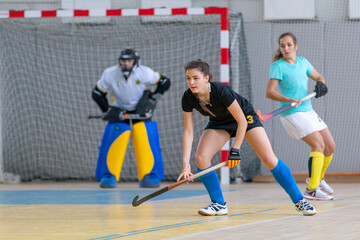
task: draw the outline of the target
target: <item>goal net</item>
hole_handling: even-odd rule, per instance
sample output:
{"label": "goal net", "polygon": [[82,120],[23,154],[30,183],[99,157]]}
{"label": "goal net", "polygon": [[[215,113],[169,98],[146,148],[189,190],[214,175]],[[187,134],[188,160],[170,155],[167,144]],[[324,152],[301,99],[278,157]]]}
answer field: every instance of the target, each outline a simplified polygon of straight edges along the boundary
{"label": "goal net", "polygon": [[[182,94],[187,88],[183,67],[188,61],[200,58],[208,62],[212,68],[215,81],[220,81],[220,15],[165,16],[78,17],[77,22],[56,18],[0,19],[0,98],[2,150],[2,161],[0,165],[3,171],[20,175],[22,180],[45,179],[57,180],[74,179],[93,179],[101,140],[106,123],[101,120],[87,120],[88,114],[99,114],[100,110],[91,97],[91,91],[105,68],[116,64],[121,50],[128,47],[136,49],[141,57],[141,63],[163,74],[171,79],[171,87],[158,104],[153,119],[158,122],[160,139],[165,170],[165,180],[174,181],[182,169],[182,135],[183,125],[181,103]],[[237,13],[230,13],[230,84],[238,92],[251,100],[250,77],[241,15]],[[137,181],[137,171],[132,142],[129,142],[120,178],[121,181]],[[191,163],[192,169],[196,169],[194,157],[198,139],[208,121],[195,112],[194,127],[194,140]],[[249,155],[248,159],[254,158],[252,153],[245,144],[241,151]],[[212,160],[215,164],[220,161],[220,153]]]}

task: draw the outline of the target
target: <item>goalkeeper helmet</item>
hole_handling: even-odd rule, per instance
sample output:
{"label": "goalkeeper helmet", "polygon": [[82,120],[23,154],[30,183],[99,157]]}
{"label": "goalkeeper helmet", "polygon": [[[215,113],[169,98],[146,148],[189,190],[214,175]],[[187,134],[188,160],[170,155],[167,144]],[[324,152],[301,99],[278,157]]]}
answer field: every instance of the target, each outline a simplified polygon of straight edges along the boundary
{"label": "goalkeeper helmet", "polygon": [[[122,51],[119,58],[118,57],[119,64],[123,74],[124,78],[127,79],[130,75],[134,66],[139,65],[139,60],[140,58],[138,54],[135,50],[131,49],[126,49]],[[127,61],[124,60],[133,60],[133,62]]]}
{"label": "goalkeeper helmet", "polygon": [[137,52],[133,49],[126,49],[122,51],[118,60],[120,61],[121,60],[125,60],[134,59],[135,61],[134,60],[134,65],[137,65],[139,62],[140,57]]}

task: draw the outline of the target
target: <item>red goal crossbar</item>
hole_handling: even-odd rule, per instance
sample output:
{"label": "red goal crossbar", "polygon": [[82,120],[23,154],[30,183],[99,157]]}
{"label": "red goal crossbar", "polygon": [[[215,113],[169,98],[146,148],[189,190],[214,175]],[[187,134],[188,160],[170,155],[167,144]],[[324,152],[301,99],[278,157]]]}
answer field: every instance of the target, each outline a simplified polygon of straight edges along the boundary
{"label": "red goal crossbar", "polygon": [[229,17],[228,8],[214,7],[210,7],[208,8],[167,8],[135,9],[101,9],[79,10],[25,10],[17,11],[13,10],[9,11],[0,11],[0,18],[45,18],[86,17],[100,17],[123,16],[160,16],[183,15],[220,15],[220,51],[221,67],[220,71],[221,75],[219,80],[229,85]]}

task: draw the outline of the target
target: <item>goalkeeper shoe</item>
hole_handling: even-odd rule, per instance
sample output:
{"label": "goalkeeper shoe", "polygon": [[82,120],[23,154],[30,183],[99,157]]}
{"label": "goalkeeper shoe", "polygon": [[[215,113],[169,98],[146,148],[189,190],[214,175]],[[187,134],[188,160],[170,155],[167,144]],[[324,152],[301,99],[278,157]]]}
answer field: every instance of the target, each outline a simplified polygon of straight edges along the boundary
{"label": "goalkeeper shoe", "polygon": [[307,200],[303,198],[304,199],[300,199],[295,205],[296,210],[303,213],[303,215],[307,216],[311,216],[316,214],[316,210]]}
{"label": "goalkeeper shoe", "polygon": [[312,190],[309,190],[307,189],[304,194],[304,198],[308,199],[309,200],[321,200],[325,201],[329,200],[333,200],[333,196],[330,195],[321,190],[320,187],[318,187]]}
{"label": "goalkeeper shoe", "polygon": [[144,179],[139,182],[139,186],[142,188],[156,188],[160,186],[161,182],[157,175],[153,174],[148,174],[143,177],[143,178]]}
{"label": "goalkeeper shoe", "polygon": [[[329,195],[332,195],[334,192],[334,190],[326,183],[324,179],[323,178],[320,182],[320,186],[319,184],[321,190]],[[308,184],[309,183],[309,179],[306,179],[306,183]]]}
{"label": "goalkeeper shoe", "polygon": [[116,188],[117,184],[117,180],[116,180],[115,176],[111,175],[105,175],[101,178],[100,183],[100,187],[103,188]]}
{"label": "goalkeeper shoe", "polygon": [[227,215],[228,214],[228,210],[225,202],[224,205],[222,205],[213,201],[212,202],[212,203],[206,207],[199,209],[198,212],[200,215],[209,216],[223,215]]}

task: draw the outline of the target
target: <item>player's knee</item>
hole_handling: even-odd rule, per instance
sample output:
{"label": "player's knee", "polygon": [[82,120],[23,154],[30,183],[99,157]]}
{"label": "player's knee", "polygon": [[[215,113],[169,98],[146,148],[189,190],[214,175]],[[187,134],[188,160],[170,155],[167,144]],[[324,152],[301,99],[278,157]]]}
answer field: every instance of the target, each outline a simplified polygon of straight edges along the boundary
{"label": "player's knee", "polygon": [[325,156],[329,156],[333,154],[335,151],[335,143],[331,143],[333,144],[327,144],[325,148],[324,153]]}
{"label": "player's knee", "polygon": [[324,152],[326,147],[325,143],[322,141],[320,141],[320,142],[316,144],[316,149],[318,149],[318,152]]}
{"label": "player's knee", "polygon": [[210,163],[211,159],[209,159],[206,155],[202,154],[197,154],[195,158],[197,165],[200,169],[204,169],[210,166]]}
{"label": "player's knee", "polygon": [[278,162],[278,160],[275,156],[275,158],[271,156],[262,156],[260,159],[263,164],[270,170],[275,168]]}
{"label": "player's knee", "polygon": [[330,143],[330,148],[333,154],[335,151],[336,145],[334,141],[332,141],[331,145]]}
{"label": "player's knee", "polygon": [[319,152],[324,153],[326,146],[323,140],[319,140],[315,142],[313,142],[310,144],[309,144],[311,148],[312,151],[315,152]]}

